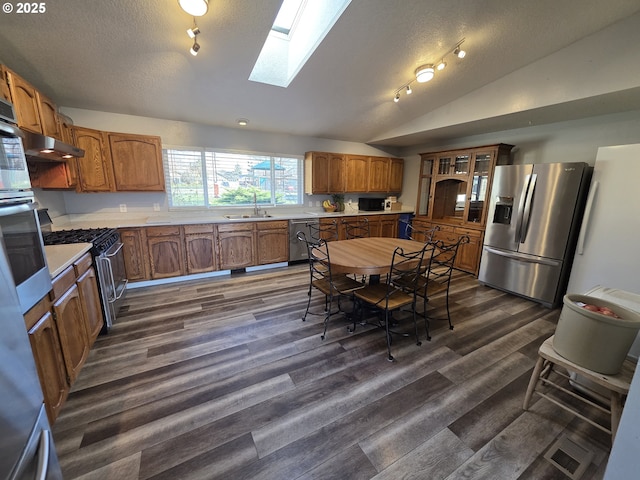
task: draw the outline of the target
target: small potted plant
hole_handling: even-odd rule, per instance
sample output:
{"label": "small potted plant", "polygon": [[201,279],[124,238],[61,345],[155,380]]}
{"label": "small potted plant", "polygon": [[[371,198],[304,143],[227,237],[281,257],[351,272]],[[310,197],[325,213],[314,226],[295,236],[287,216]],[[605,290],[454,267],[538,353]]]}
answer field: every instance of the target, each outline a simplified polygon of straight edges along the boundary
{"label": "small potted plant", "polygon": [[344,197],[344,195],[342,194],[332,194],[332,203],[336,206],[336,210],[334,211],[341,212],[345,210]]}

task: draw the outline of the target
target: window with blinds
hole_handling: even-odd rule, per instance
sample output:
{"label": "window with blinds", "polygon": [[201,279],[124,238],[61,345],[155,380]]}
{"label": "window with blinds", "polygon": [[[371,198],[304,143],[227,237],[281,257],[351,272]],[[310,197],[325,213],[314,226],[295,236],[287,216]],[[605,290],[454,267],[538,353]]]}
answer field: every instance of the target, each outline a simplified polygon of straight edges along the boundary
{"label": "window with blinds", "polygon": [[252,206],[255,196],[258,204],[263,206],[292,205],[302,204],[303,179],[302,174],[302,157],[249,153],[238,153],[201,149],[172,147],[163,149],[166,187],[170,207],[193,207]]}

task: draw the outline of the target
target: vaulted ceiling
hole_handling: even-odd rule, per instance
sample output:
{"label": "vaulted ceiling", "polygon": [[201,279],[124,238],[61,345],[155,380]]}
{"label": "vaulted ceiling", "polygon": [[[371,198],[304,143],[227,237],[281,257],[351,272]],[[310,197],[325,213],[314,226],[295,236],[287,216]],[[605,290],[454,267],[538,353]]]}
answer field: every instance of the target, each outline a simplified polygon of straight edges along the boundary
{"label": "vaulted ceiling", "polygon": [[[638,0],[399,0],[354,0],[287,89],[247,80],[279,7],[281,0],[209,0],[209,12],[199,19],[201,50],[196,58],[188,53],[192,42],[185,33],[193,19],[181,10],[176,0],[69,0],[45,2],[47,12],[27,14],[7,13],[0,15],[0,60],[63,106],[237,128],[236,119],[249,118],[251,130],[400,146],[463,132],[482,133],[507,128],[509,117],[499,118],[470,113],[468,120],[430,124],[423,119],[440,115],[461,99],[506,77],[640,11]],[[607,103],[585,97],[580,105],[571,103],[525,112],[541,122],[640,107],[640,79],[638,88]],[[413,94],[397,103],[391,101],[397,89],[411,79],[417,66],[436,62],[463,38],[468,55],[464,60],[448,57],[448,67],[427,84],[413,84]]]}

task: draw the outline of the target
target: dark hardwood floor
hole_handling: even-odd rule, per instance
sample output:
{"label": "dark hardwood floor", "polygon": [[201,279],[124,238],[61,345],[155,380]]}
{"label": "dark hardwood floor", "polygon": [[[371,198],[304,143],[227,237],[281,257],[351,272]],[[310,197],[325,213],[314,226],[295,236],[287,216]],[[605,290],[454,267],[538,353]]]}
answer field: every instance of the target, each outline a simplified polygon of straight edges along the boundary
{"label": "dark hardwood floor", "polygon": [[[611,443],[609,436],[536,395],[528,412],[521,407],[540,344],[553,333],[560,312],[480,285],[471,275],[457,274],[451,290],[451,311],[455,329],[450,331],[445,321],[432,322],[432,340],[417,346],[413,337],[393,336],[394,363],[387,362],[384,332],[371,325],[360,326],[350,335],[345,317],[333,316],[325,340],[321,340],[322,316],[309,316],[306,322],[300,321],[307,302],[308,266],[297,266],[131,290],[110,335],[99,337],[53,429],[65,479],[474,479],[564,479],[568,477],[542,457],[556,440],[565,435],[594,454],[582,479],[602,479]],[[444,296],[432,298],[429,308],[433,316],[444,315]],[[314,291],[311,310],[321,313],[325,299]],[[412,322],[400,315],[398,329],[412,331]]]}

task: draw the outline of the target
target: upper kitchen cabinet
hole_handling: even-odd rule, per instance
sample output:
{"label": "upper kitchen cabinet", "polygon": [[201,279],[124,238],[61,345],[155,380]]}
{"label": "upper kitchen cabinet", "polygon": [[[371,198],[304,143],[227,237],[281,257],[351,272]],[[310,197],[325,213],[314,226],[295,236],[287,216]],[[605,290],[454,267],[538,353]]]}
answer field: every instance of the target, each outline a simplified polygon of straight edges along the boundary
{"label": "upper kitchen cabinet", "polygon": [[109,192],[114,190],[113,174],[111,158],[108,148],[108,138],[106,133],[101,131],[75,126],[73,128],[77,147],[82,148],[85,152],[84,157],[78,158],[77,163],[79,182],[79,186],[78,190],[82,192]]}
{"label": "upper kitchen cabinet", "polygon": [[38,91],[36,91],[37,104],[38,106],[41,126],[43,134],[57,139],[62,140],[62,134],[58,116],[57,107],[53,101]]}
{"label": "upper kitchen cabinet", "polygon": [[388,192],[393,193],[399,193],[402,191],[403,179],[403,175],[404,159],[392,158],[389,161],[389,175]]}
{"label": "upper kitchen cabinet", "polygon": [[5,67],[3,67],[11,96],[11,100],[14,106],[19,128],[36,133],[44,133],[40,119],[36,89],[28,82],[21,77]]}
{"label": "upper kitchen cabinet", "polygon": [[109,143],[116,191],[165,191],[164,173],[162,159],[162,149],[160,137],[128,134],[120,134],[108,133]]}
{"label": "upper kitchen cabinet", "polygon": [[7,101],[12,102],[11,94],[7,77],[7,70],[4,66],[0,66],[0,97]]}
{"label": "upper kitchen cabinet", "polygon": [[389,169],[390,159],[383,157],[370,157],[368,165],[368,185],[367,192],[387,192],[389,188]]}
{"label": "upper kitchen cabinet", "polygon": [[85,151],[84,157],[77,159],[77,165],[79,181],[78,191],[83,192],[147,191],[164,191],[164,173],[162,161],[161,137],[105,132],[82,127],[72,126],[73,133],[76,145]]}
{"label": "upper kitchen cabinet", "polygon": [[362,193],[398,193],[402,192],[403,168],[403,160],[394,158],[318,152],[306,152],[305,157],[305,194]]}

